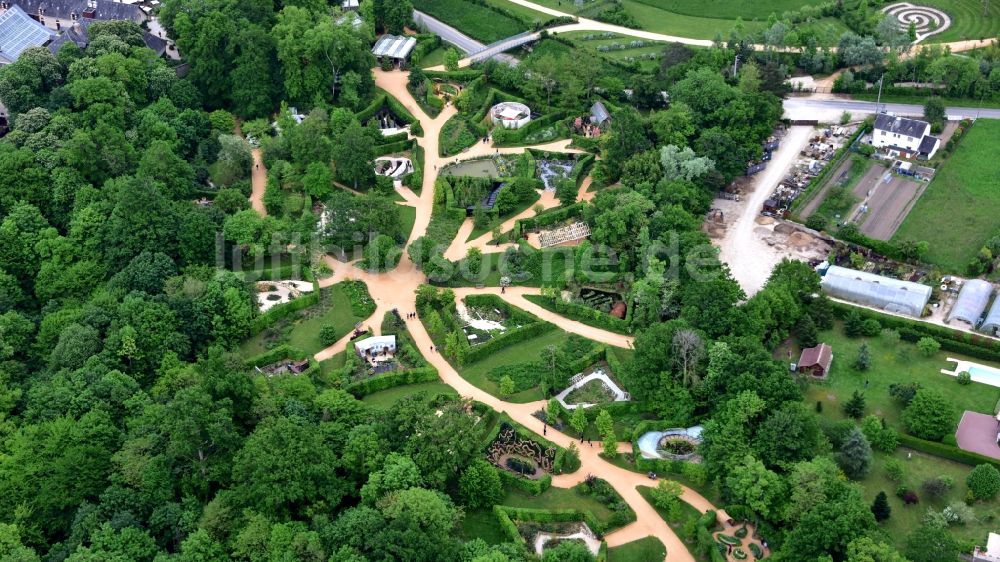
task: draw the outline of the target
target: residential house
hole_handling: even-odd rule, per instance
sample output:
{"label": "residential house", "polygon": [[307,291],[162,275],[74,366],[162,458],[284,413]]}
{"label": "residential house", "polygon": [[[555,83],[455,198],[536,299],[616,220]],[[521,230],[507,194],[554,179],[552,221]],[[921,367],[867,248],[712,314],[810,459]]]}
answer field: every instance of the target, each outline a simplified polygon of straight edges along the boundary
{"label": "residential house", "polygon": [[901,156],[905,158],[917,158],[926,160],[932,157],[940,146],[940,139],[930,134],[930,124],[924,121],[900,117],[890,114],[883,113],[876,116],[874,130],[872,136],[872,146],[878,149],[883,149],[893,156]]}
{"label": "residential house", "polygon": [[832,360],[832,348],[825,343],[821,343],[815,347],[803,349],[797,364],[798,373],[809,374],[818,379],[825,379],[828,374]]}

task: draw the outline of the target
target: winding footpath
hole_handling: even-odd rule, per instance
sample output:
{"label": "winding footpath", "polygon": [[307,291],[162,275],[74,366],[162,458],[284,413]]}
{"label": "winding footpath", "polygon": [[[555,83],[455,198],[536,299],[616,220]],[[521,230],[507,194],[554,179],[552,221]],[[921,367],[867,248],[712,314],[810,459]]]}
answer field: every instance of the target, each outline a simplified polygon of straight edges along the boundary
{"label": "winding footpath", "polygon": [[[503,401],[467,382],[440,353],[431,351],[434,342],[419,319],[407,319],[407,327],[419,350],[438,371],[443,382],[454,388],[461,396],[482,402],[495,410],[506,413],[517,422],[563,447],[576,443],[580,453],[581,468],[572,474],[554,476],[552,485],[562,488],[574,487],[592,474],[607,480],[636,513],[636,521],[605,536],[609,546],[616,546],[649,536],[656,536],[666,546],[668,562],[694,562],[694,558],[676,534],[636,489],[640,486],[649,486],[653,483],[644,475],[613,465],[599,456],[600,447],[581,443],[552,428],[545,432],[544,423],[532,415],[543,408],[547,402],[513,403]],[[425,136],[416,140],[425,150],[424,182],[420,195],[406,194],[407,202],[416,208],[417,216],[408,244],[425,233],[429,224],[433,205],[434,186],[438,170],[446,164],[481,152],[485,154],[497,149],[488,146],[457,157],[443,158],[438,155],[438,140],[442,126],[456,111],[449,106],[437,117],[431,118],[424,113],[406,89],[407,73],[375,70],[376,84],[398,100],[420,121]],[[319,287],[327,287],[346,279],[364,281],[376,305],[376,312],[364,322],[378,333],[384,313],[396,308],[401,314],[416,310],[416,289],[427,280],[404,252],[397,267],[385,273],[372,273],[327,256],[326,261],[333,271],[332,275],[319,281]],[[459,300],[470,294],[495,294],[513,305],[571,332],[596,341],[630,349],[634,338],[579,323],[553,313],[525,299],[525,295],[538,294],[540,289],[510,286],[502,295],[498,287],[454,289]],[[700,512],[716,509],[711,502],[692,489],[683,486],[682,499]],[[314,359],[325,360],[348,348],[350,337],[350,333],[338,342],[316,354]],[[552,150],[565,150],[566,140],[538,147]],[[717,511],[718,520],[724,525],[729,516],[723,511]],[[620,443],[619,451],[631,452],[630,443]],[[527,147],[499,150],[512,153],[523,152]],[[580,193],[586,194],[590,183],[585,181]],[[266,172],[261,166],[263,181],[266,185]],[[481,237],[471,242],[480,245]]]}

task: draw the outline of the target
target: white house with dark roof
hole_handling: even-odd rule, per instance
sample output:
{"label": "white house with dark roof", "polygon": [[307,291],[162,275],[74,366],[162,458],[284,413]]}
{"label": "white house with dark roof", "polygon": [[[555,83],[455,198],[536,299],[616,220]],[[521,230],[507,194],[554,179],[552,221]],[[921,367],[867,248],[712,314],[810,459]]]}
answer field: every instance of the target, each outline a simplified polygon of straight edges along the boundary
{"label": "white house with dark roof", "polygon": [[872,140],[872,146],[878,149],[884,149],[894,156],[899,155],[924,159],[932,158],[940,145],[940,139],[930,134],[931,125],[924,121],[906,118],[888,114],[880,114],[876,116]]}

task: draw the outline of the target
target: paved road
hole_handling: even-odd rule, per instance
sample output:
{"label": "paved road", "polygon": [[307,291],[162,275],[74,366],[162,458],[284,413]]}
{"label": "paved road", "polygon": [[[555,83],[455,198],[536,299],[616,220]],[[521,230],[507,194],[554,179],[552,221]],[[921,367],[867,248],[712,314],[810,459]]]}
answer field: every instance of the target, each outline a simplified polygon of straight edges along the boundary
{"label": "paved road", "polygon": [[[875,102],[844,99],[823,99],[794,97],[784,100],[785,116],[791,119],[818,119],[822,121],[837,121],[843,112],[847,111],[853,114],[866,114],[875,112]],[[967,107],[947,107],[947,114],[950,119],[979,117],[991,119],[1000,119],[1000,109]],[[889,103],[883,105],[886,111],[903,115],[922,115],[923,109],[922,105]]]}

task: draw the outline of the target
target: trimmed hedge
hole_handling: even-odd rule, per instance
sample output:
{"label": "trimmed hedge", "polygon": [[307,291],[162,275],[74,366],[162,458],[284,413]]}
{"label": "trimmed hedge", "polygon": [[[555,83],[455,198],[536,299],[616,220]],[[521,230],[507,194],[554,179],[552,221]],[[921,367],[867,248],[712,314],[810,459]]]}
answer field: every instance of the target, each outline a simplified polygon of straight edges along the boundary
{"label": "trimmed hedge", "polygon": [[560,298],[552,299],[538,295],[525,295],[526,300],[570,319],[575,320],[587,325],[622,334],[631,334],[631,329],[624,320],[584,305],[564,301]]}
{"label": "trimmed hedge", "polygon": [[344,386],[343,389],[359,398],[372,393],[399,386],[416,383],[437,381],[439,377],[437,369],[433,367],[422,367],[378,375],[353,383]]}
{"label": "trimmed hedge", "polygon": [[501,528],[511,541],[518,544],[525,545],[526,541],[520,533],[508,514],[507,508],[499,505],[494,505],[493,512],[497,518]]}
{"label": "trimmed hedge", "polygon": [[[510,522],[514,532],[518,531],[512,521],[531,521],[541,523],[548,523],[582,521],[588,525],[600,538],[603,534],[605,528],[590,511],[575,509],[550,509],[522,508],[494,505],[494,512],[507,532],[509,528],[503,522],[504,517]],[[514,537],[515,541],[523,544],[523,538],[518,541]]]}
{"label": "trimmed hedge", "polygon": [[300,360],[306,358],[306,352],[287,344],[283,344],[272,349],[246,359],[246,365],[253,367],[258,367],[271,364],[285,359]]}
{"label": "trimmed hedge", "polygon": [[923,337],[932,337],[940,343],[942,350],[967,355],[975,358],[989,361],[1000,362],[1000,342],[984,336],[956,330],[938,325],[892,315],[835,301],[829,300],[835,315],[842,319],[852,312],[856,312],[864,319],[876,319],[882,327],[895,329],[900,333],[901,339],[914,343]]}
{"label": "trimmed hedge", "polygon": [[407,132],[405,131],[387,136],[383,136],[381,144],[385,144],[394,143],[401,141],[408,140],[409,136]]}
{"label": "trimmed hedge", "polygon": [[579,216],[582,212],[584,205],[578,202],[568,206],[562,206],[547,210],[533,217],[516,220],[512,231],[515,238],[519,238],[523,232],[550,225],[574,217]]}
{"label": "trimmed hedge", "polygon": [[982,464],[989,464],[1000,469],[1000,461],[978,454],[960,449],[958,447],[939,442],[928,441],[900,432],[898,436],[900,445],[933,455],[971,466],[976,466]]}
{"label": "trimmed hedge", "polygon": [[453,81],[463,83],[467,83],[480,77],[484,74],[482,70],[476,69],[462,69],[454,71],[433,71],[425,70],[424,74],[427,78],[445,81]]}
{"label": "trimmed hedge", "polygon": [[474,363],[501,350],[521,342],[538,336],[556,328],[553,324],[541,321],[516,329],[508,331],[484,343],[471,348],[465,354],[465,363],[468,364]]}
{"label": "trimmed hedge", "polygon": [[505,485],[513,487],[533,495],[538,495],[548,490],[551,486],[552,476],[548,474],[544,474],[538,481],[520,477],[504,469],[496,469]]}
{"label": "trimmed hedge", "polygon": [[376,146],[374,154],[377,157],[384,156],[390,154],[404,152],[408,150],[411,150],[415,142],[414,140],[406,139],[404,140],[388,143]]}
{"label": "trimmed hedge", "polygon": [[[356,118],[361,122],[366,121],[375,115],[382,107],[386,106],[400,119],[409,124],[417,123],[416,118],[399,102],[393,97],[379,89],[379,93],[367,107],[355,114]],[[414,135],[419,136],[416,131],[412,131]]]}

